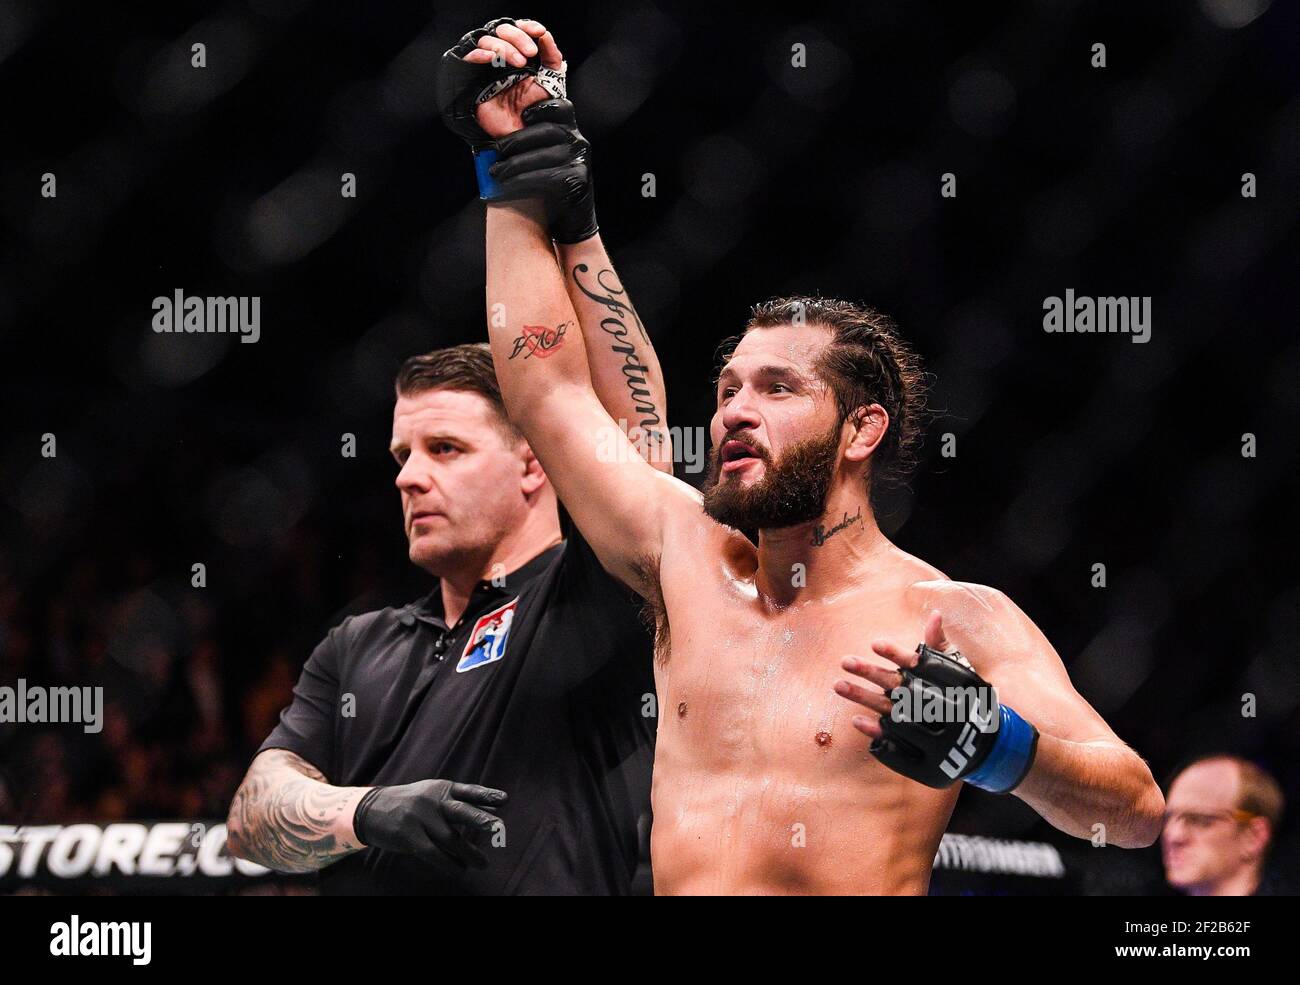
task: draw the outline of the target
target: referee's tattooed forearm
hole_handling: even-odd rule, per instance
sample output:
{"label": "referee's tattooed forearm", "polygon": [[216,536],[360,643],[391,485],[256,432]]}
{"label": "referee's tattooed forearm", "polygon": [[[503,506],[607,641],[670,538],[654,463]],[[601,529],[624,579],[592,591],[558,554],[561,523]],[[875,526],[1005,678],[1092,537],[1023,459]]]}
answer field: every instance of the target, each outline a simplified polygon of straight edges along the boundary
{"label": "referee's tattooed forearm", "polygon": [[228,822],[228,844],[230,853],[278,871],[298,873],[315,871],[361,848],[361,844],[338,837],[336,822],[351,807],[357,788],[329,786],[323,774],[304,759],[286,750],[267,750],[254,763],[233,799]]}

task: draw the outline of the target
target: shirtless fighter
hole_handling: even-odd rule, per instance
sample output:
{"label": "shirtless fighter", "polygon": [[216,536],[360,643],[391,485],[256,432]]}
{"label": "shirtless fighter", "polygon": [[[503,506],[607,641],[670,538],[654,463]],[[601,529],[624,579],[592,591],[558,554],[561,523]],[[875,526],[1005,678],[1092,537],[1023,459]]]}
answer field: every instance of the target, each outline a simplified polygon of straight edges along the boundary
{"label": "shirtless fighter", "polygon": [[[819,298],[794,298],[760,304],[721,369],[711,427],[712,463],[703,495],[628,450],[610,455],[611,435],[623,438],[593,390],[584,348],[557,330],[576,318],[550,231],[594,228],[587,143],[575,129],[572,105],[526,76],[533,71],[560,73],[564,63],[552,37],[536,21],[496,22],[447,55],[488,70],[491,59],[526,77],[502,92],[476,85],[460,99],[459,121],[492,122],[493,134],[461,128],[496,187],[485,185],[488,329],[503,396],[570,513],[606,567],[647,599],[657,618],[655,672],[660,710],[653,784],[652,860],[658,893],[829,893],[924,894],[938,845],[963,782],[1019,797],[1062,831],[1124,847],[1150,846],[1159,836],[1164,800],[1147,767],[1076,691],[1051,643],[1012,601],[995,588],[959,582],[890,543],[875,523],[871,494],[904,461],[917,436],[921,398],[918,363],[888,319],[865,307]],[[907,696],[941,696],[939,721],[901,712]],[[990,700],[982,713],[948,697],[971,687]],[[546,339],[545,358],[520,358],[520,338]]]}

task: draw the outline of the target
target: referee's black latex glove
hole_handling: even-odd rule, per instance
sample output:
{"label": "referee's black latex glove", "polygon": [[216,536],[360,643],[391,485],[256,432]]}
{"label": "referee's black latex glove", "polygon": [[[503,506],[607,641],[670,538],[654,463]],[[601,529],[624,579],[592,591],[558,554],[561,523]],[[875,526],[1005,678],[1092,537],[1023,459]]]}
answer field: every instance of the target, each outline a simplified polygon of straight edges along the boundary
{"label": "referee's black latex glove", "polygon": [[486,868],[487,858],[474,842],[489,837],[501,819],[486,808],[496,808],[507,800],[507,793],[495,789],[441,779],[430,779],[402,785],[373,787],[358,801],[353,820],[354,832],[363,845],[414,855],[429,861],[451,861],[459,867]]}
{"label": "referee's black latex glove", "polygon": [[523,128],[497,140],[498,161],[488,169],[502,189],[501,199],[513,200],[539,198],[544,202],[550,235],[557,243],[572,244],[587,240],[598,233],[590,159],[590,145],[577,128],[572,101],[557,98],[535,103],[521,113]]}

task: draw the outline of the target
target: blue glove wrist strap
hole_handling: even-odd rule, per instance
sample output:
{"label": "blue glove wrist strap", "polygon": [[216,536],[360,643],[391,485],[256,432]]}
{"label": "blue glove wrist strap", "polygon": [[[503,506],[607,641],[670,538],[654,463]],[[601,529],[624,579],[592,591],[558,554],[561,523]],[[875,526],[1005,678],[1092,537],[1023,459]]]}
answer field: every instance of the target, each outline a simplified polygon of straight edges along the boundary
{"label": "blue glove wrist strap", "polygon": [[491,175],[488,170],[498,159],[498,150],[494,147],[485,147],[473,152],[475,172],[479,190],[479,199],[486,201],[496,199],[502,194],[501,186]]}
{"label": "blue glove wrist strap", "polygon": [[1006,705],[1000,705],[1001,716],[997,739],[991,751],[979,768],[962,778],[966,782],[985,790],[996,793],[1009,792],[1023,780],[1033,763],[1039,734],[1037,729]]}

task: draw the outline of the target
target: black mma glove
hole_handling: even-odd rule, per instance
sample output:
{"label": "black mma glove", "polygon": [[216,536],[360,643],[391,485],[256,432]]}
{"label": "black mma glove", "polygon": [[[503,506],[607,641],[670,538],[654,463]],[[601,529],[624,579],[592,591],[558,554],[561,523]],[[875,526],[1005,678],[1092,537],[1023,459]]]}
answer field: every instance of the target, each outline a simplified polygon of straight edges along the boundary
{"label": "black mma glove", "polygon": [[552,99],[531,105],[521,113],[524,128],[497,140],[498,161],[488,169],[500,188],[500,200],[539,198],[544,202],[550,236],[561,244],[573,244],[590,238],[598,232],[591,173],[589,144],[577,128],[573,104],[566,99]]}
{"label": "black mma glove", "polygon": [[881,736],[869,748],[879,761],[896,772],[933,788],[944,788],[961,780],[998,794],[1009,791],[1019,784],[1033,764],[1039,734],[1036,728],[997,700],[994,688],[978,675],[958,652],[948,656],[921,643],[917,650],[919,660],[914,668],[900,668],[902,684],[888,693],[893,706],[890,714],[880,716]]}
{"label": "black mma glove", "polygon": [[430,779],[407,784],[371,788],[358,803],[354,813],[353,826],[356,836],[364,845],[422,857],[428,861],[444,861],[449,859],[462,868],[471,865],[477,868],[487,867],[486,855],[472,842],[489,836],[501,819],[488,810],[505,802],[507,796],[503,791],[441,779]]}

